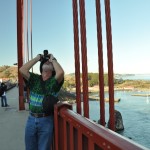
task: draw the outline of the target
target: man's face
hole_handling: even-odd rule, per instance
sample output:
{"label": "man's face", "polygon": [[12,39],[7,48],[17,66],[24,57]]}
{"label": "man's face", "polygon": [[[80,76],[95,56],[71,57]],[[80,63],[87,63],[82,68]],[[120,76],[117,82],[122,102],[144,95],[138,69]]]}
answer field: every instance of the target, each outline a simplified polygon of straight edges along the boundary
{"label": "man's face", "polygon": [[42,71],[46,72],[51,71],[52,72],[53,71],[53,67],[52,63],[47,61],[47,63],[46,61],[42,67]]}

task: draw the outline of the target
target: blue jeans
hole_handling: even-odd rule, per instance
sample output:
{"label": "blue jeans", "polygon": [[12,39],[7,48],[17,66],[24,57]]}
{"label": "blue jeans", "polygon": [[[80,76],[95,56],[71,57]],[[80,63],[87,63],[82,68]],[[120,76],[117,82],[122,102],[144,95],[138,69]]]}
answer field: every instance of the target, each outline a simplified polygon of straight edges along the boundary
{"label": "blue jeans", "polygon": [[6,94],[5,96],[1,96],[1,106],[3,107],[7,107],[8,106],[7,101]]}
{"label": "blue jeans", "polygon": [[25,142],[26,150],[50,150],[50,149],[52,142],[53,136],[54,124],[54,120],[53,116],[52,116],[37,118],[30,115],[29,116],[26,124],[25,133]]}

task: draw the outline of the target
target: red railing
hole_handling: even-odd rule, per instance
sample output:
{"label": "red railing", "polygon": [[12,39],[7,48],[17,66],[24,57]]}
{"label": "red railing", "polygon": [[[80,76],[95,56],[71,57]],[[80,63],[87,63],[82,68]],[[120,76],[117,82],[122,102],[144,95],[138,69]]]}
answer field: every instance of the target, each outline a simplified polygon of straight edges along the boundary
{"label": "red railing", "polygon": [[100,125],[95,123],[92,121],[84,117],[79,114],[72,111],[72,105],[60,103],[55,106],[54,118],[55,118],[54,122],[55,130],[55,146],[54,150],[107,150],[146,150],[147,148],[135,143],[132,141]]}

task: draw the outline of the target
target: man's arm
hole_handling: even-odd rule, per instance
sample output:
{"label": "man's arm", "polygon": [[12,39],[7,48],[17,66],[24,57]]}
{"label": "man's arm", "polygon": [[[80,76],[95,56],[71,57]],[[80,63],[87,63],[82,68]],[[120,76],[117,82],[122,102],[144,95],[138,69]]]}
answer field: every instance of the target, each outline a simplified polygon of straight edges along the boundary
{"label": "man's arm", "polygon": [[29,61],[20,68],[19,71],[26,80],[28,80],[30,76],[29,71],[33,66],[35,64],[42,58],[40,57],[42,56],[38,55],[36,57]]}
{"label": "man's arm", "polygon": [[50,63],[51,62],[52,62],[54,69],[56,73],[55,77],[59,84],[64,78],[64,71],[62,67],[61,66],[53,56],[51,53]]}

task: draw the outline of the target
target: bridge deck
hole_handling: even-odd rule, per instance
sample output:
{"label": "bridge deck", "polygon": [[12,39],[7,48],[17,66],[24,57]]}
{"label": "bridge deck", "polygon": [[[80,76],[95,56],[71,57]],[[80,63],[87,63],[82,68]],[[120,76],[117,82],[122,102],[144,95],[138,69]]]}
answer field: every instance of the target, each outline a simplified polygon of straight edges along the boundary
{"label": "bridge deck", "polygon": [[[7,149],[16,150],[23,150],[25,149],[24,142],[24,131],[26,120],[28,115],[28,111],[27,110],[21,111],[19,111],[18,96],[18,88],[16,87],[14,87],[6,93],[8,104],[11,106],[9,107],[0,107],[0,144],[1,150],[9,150]],[[26,109],[28,109],[28,105],[26,103]]]}

